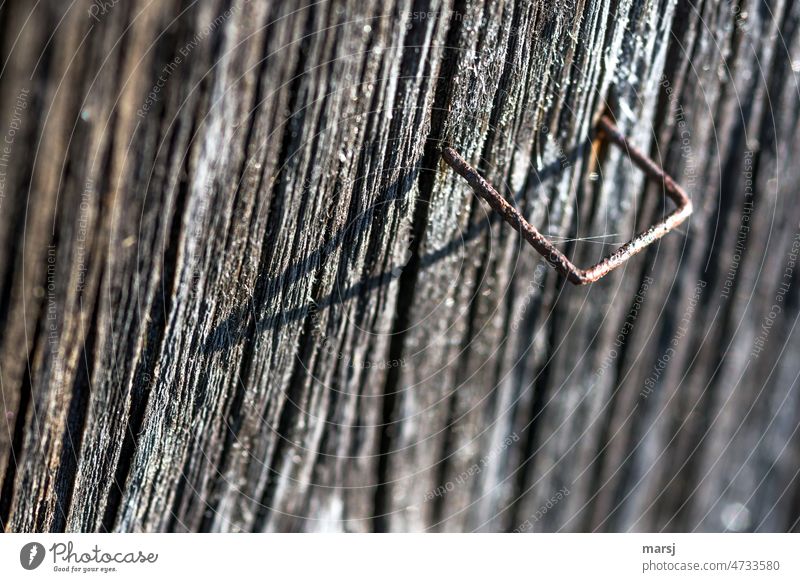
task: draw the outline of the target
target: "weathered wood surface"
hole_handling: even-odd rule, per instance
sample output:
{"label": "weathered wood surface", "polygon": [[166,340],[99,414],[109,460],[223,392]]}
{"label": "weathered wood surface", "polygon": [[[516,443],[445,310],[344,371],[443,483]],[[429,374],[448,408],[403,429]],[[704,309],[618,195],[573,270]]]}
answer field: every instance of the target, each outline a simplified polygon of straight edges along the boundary
{"label": "weathered wood surface", "polygon": [[[0,128],[6,138],[0,204],[0,354],[3,424],[0,428],[0,520],[7,531],[462,531],[791,530],[800,516],[798,364],[797,207],[800,5],[785,1],[480,2],[469,0],[286,2],[201,1],[11,2],[0,7],[2,70]],[[593,121],[607,106],[634,142],[651,152],[691,194],[696,211],[687,225],[597,284],[580,289],[565,284],[442,163],[438,147],[451,143],[520,206],[531,222],[562,242],[578,265],[589,265],[667,209],[664,195],[614,149],[591,150]]]}

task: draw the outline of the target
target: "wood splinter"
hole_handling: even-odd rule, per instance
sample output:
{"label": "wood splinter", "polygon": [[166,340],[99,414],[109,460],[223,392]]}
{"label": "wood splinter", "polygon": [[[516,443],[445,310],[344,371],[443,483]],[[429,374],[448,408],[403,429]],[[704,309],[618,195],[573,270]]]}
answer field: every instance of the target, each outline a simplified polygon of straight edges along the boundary
{"label": "wood splinter", "polygon": [[593,266],[586,269],[578,268],[534,227],[465,160],[452,147],[444,147],[442,153],[446,162],[469,183],[475,192],[479,195],[534,247],[550,264],[573,284],[584,285],[595,282],[662,237],[685,221],[693,212],[692,204],[684,190],[656,163],[627,141],[609,116],[603,114],[599,121],[599,128],[606,139],[623,149],[634,163],[650,178],[661,182],[667,194],[678,207],[660,222],[650,227]]}

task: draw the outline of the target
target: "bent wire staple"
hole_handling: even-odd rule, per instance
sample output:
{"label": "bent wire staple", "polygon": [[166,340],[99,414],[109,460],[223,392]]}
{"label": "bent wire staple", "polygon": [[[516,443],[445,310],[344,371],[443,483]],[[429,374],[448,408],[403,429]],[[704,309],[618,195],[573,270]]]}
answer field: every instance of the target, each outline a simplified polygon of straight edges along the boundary
{"label": "bent wire staple", "polygon": [[650,178],[661,182],[667,194],[678,207],[663,220],[638,234],[631,240],[593,266],[583,270],[577,267],[533,226],[466,161],[452,147],[444,147],[442,151],[444,160],[468,182],[475,192],[479,195],[515,229],[559,272],[575,285],[585,285],[597,281],[657,240],[661,238],[685,221],[693,212],[692,204],[686,193],[661,167],[635,147],[631,145],[608,116],[603,114],[599,121],[599,129],[607,139],[625,151],[633,162]]}

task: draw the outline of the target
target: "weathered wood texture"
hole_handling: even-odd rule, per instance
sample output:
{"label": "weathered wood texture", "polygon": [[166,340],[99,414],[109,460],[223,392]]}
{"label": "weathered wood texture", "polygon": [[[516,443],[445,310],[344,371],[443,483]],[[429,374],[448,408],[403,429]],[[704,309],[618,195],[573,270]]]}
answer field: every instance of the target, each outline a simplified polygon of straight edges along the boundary
{"label": "weathered wood texture", "polygon": [[[3,414],[0,429],[0,519],[6,531],[382,531],[791,530],[800,516],[797,279],[799,147],[800,4],[782,0],[491,2],[468,0],[265,2],[232,1],[16,2],[2,4],[0,127],[4,135],[0,219],[0,356]],[[451,143],[581,266],[589,265],[668,209],[666,197],[616,149],[591,148],[593,121],[607,107],[637,145],[651,152],[690,193],[696,211],[687,224],[597,284],[581,289],[566,284],[442,162],[439,146]]]}

